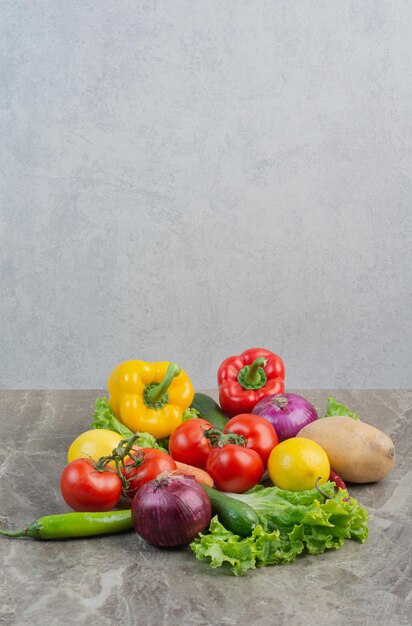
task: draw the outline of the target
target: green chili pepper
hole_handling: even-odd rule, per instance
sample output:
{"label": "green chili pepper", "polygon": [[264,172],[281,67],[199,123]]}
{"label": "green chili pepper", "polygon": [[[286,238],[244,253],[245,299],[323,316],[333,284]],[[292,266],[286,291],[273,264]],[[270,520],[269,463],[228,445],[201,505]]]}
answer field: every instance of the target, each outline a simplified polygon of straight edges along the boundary
{"label": "green chili pepper", "polygon": [[83,537],[97,535],[109,534],[128,530],[133,528],[131,513],[131,509],[125,510],[118,510],[107,512],[74,512],[58,515],[53,515],[42,517],[33,522],[25,529],[21,531],[14,531],[0,530],[0,534],[9,537],[28,537],[45,540]]}

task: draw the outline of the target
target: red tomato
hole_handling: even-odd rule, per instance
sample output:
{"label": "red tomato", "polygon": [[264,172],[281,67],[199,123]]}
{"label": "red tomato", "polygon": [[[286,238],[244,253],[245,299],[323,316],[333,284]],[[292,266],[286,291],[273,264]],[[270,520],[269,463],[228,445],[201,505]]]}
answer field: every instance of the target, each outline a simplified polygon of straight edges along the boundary
{"label": "red tomato", "polygon": [[126,479],[130,481],[128,489],[123,494],[132,499],[137,491],[147,482],[154,479],[160,474],[167,471],[175,471],[177,468],[176,464],[171,456],[160,450],[152,448],[142,448],[136,455],[143,457],[143,462],[137,466],[133,466],[133,461],[129,456],[125,460],[125,468],[121,470]]}
{"label": "red tomato", "polygon": [[253,450],[247,448],[236,444],[227,444],[222,447],[213,448],[210,453],[207,462],[206,469],[213,479],[216,487],[221,490],[237,493],[242,493],[250,489],[258,483],[263,475],[264,469],[263,463],[258,453]]}
{"label": "red tomato", "polygon": [[121,480],[117,474],[110,470],[98,471],[95,469],[93,460],[80,458],[72,461],[65,467],[61,475],[60,484],[60,488],[64,499],[69,506],[76,511],[101,512],[112,510],[118,502],[120,498],[122,486]]}
{"label": "red tomato", "polygon": [[208,439],[203,435],[203,431],[213,427],[207,420],[199,418],[193,418],[183,423],[175,429],[170,437],[169,444],[169,450],[172,457],[177,461],[203,469],[205,469],[208,456],[212,448],[211,447]]}
{"label": "red tomato", "polygon": [[278,445],[279,441],[275,430],[271,423],[262,417],[254,414],[240,414],[230,419],[226,425],[224,431],[226,433],[232,432],[244,436],[246,440],[246,447],[257,452],[261,458],[265,468],[267,465],[268,459],[273,448]]}

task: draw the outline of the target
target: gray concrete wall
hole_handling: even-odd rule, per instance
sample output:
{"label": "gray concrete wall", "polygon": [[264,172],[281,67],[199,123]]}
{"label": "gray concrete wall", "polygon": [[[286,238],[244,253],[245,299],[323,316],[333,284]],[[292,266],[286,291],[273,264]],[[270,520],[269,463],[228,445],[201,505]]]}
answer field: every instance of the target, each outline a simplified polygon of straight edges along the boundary
{"label": "gray concrete wall", "polygon": [[0,235],[1,283],[0,387],[103,387],[112,368],[123,358],[174,359],[188,371],[197,387],[214,387],[216,369],[223,357],[253,346],[267,346],[284,356],[289,387],[411,387],[411,257],[412,5],[409,1],[254,0],[55,0],[3,0],[0,5],[1,56]]}

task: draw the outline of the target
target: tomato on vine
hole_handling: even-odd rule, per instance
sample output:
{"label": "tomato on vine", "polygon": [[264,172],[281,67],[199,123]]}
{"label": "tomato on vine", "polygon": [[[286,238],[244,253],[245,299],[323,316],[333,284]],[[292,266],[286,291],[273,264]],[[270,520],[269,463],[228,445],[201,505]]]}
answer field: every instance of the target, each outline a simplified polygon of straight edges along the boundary
{"label": "tomato on vine", "polygon": [[265,468],[267,465],[271,451],[278,445],[279,441],[275,430],[271,423],[265,419],[257,415],[251,414],[239,414],[228,421],[224,429],[224,433],[235,433],[244,437],[246,448],[252,449],[260,455]]}
{"label": "tomato on vine", "polygon": [[217,488],[223,491],[238,493],[242,493],[252,488],[261,480],[264,470],[263,462],[258,453],[253,450],[237,444],[229,443],[213,448],[208,457],[206,468],[208,472],[212,477]]}
{"label": "tomato on vine", "polygon": [[164,472],[171,471],[175,471],[177,467],[175,462],[171,456],[161,450],[153,448],[145,448],[140,450],[135,454],[124,459],[124,464],[121,468],[121,473],[127,482],[127,486],[123,488],[123,492],[126,497],[133,498],[139,489],[147,482],[151,481]]}
{"label": "tomato on vine", "polygon": [[169,450],[172,457],[177,461],[203,469],[205,469],[208,456],[211,450],[211,446],[208,439],[204,434],[206,430],[213,428],[211,423],[204,419],[200,418],[193,418],[183,423],[176,428],[170,437],[169,444]]}
{"label": "tomato on vine", "polygon": [[60,484],[60,488],[64,499],[69,506],[76,511],[102,512],[112,510],[119,500],[121,495],[122,487],[122,482],[119,476],[113,471],[109,469],[98,470],[93,460],[84,458],[80,458],[72,461],[65,467],[61,475]]}

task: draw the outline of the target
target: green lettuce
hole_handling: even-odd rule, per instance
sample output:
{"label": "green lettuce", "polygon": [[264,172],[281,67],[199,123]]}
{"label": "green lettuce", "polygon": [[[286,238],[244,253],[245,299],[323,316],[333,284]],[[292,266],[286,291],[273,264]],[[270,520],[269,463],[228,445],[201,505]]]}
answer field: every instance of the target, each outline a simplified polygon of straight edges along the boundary
{"label": "green lettuce", "polygon": [[191,545],[191,549],[199,560],[208,562],[211,567],[216,568],[228,562],[234,575],[242,575],[250,569],[270,565],[277,565],[289,563],[302,553],[319,554],[330,548],[339,549],[346,539],[355,539],[362,543],[367,540],[368,532],[367,522],[368,515],[365,509],[361,506],[343,490],[334,493],[334,483],[328,481],[321,489],[329,497],[326,500],[316,489],[300,492],[290,492],[273,487],[258,486],[246,494],[227,494],[248,503],[258,514],[260,523],[254,530],[250,537],[242,538],[225,529],[216,517],[212,518],[208,533],[200,534]]}
{"label": "green lettuce", "polygon": [[327,408],[326,412],[325,417],[332,416],[348,416],[356,420],[360,420],[359,415],[354,412],[349,411],[349,409],[343,404],[338,402],[336,398],[329,396],[327,399]]}
{"label": "green lettuce", "polygon": [[191,545],[192,550],[199,560],[207,561],[212,568],[216,568],[228,563],[231,567],[232,573],[237,576],[245,574],[249,569],[270,565],[277,565],[290,563],[303,551],[304,545],[300,537],[300,527],[296,527],[291,533],[282,535],[279,530],[268,532],[264,531],[261,525],[256,526],[250,537],[243,538],[225,529],[216,516],[211,521],[208,534],[201,534]]}
{"label": "green lettuce", "polygon": [[185,410],[182,417],[182,421],[183,423],[191,419],[199,418],[200,413],[196,409],[189,407],[189,408]]}
{"label": "green lettuce", "polygon": [[117,432],[125,438],[130,438],[134,433],[121,422],[120,422],[114,413],[106,397],[101,397],[96,399],[94,407],[94,411],[93,420],[90,426],[94,429],[108,429]]}

